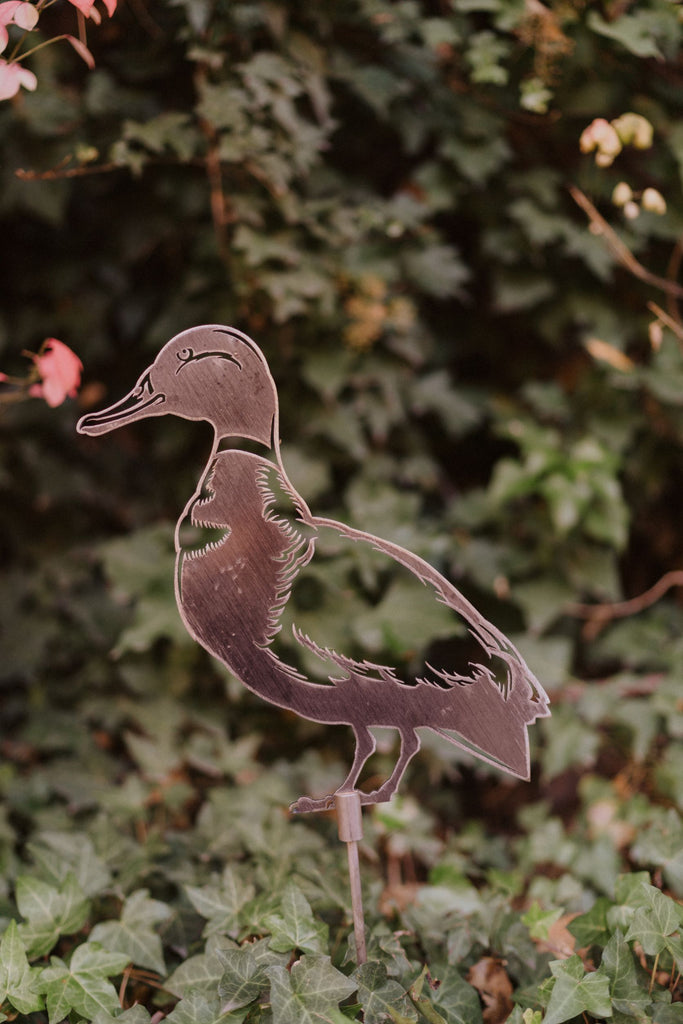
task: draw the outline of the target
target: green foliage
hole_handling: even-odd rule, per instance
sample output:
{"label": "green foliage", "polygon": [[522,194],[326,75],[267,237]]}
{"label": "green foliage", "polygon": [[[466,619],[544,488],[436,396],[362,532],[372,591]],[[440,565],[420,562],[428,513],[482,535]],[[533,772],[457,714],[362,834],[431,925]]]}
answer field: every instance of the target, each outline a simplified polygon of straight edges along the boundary
{"label": "green foliage", "polygon": [[[96,441],[76,437],[74,404],[52,410],[34,400],[0,409],[0,717],[0,1019],[72,1024],[344,1021],[524,1024],[676,1022],[682,1017],[683,790],[680,610],[673,591],[623,606],[680,564],[683,335],[673,297],[656,280],[676,273],[681,225],[680,10],[666,0],[602,6],[493,0],[333,0],[324,4],[169,0],[124,5],[88,38],[97,66],[88,72],[66,46],[47,47],[28,58],[39,88],[0,105],[0,217],[4,242],[0,342],[3,373],[55,334],[85,362],[84,411],[124,392],[170,335],[201,322],[227,322],[251,332],[265,350],[280,389],[284,459],[293,481],[316,510],[402,543],[436,565],[517,642],[553,698],[553,716],[533,729],[533,783],[514,785],[430,735],[397,801],[368,813],[362,854],[369,962],[356,966],[344,855],[328,817],[290,819],[283,808],[304,793],[330,793],[343,777],[350,738],[261,705],[198,649],[182,628],[173,594],[173,524],[193,491],[209,440],[200,426],[165,419]],[[409,648],[428,620],[408,592],[380,586],[376,565],[335,550],[297,596],[303,612],[344,650],[350,644],[374,661]],[[632,276],[603,225],[592,232],[567,187],[579,187],[650,275]],[[622,131],[615,153],[579,143],[596,118]],[[392,736],[381,736],[370,773],[385,776],[395,754]],[[63,31],[61,5],[43,5],[40,32]],[[611,201],[618,184],[627,182],[635,207]],[[666,198],[664,212],[646,208],[646,188]]]}

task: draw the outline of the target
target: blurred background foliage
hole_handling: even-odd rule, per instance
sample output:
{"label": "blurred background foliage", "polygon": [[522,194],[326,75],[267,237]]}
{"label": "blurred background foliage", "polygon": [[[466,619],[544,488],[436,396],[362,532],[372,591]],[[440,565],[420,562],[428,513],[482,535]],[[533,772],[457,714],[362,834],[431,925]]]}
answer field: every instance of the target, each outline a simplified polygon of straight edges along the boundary
{"label": "blurred background foliage", "polygon": [[[533,784],[514,784],[430,740],[404,785],[426,816],[374,822],[383,861],[428,888],[428,872],[463,827],[479,838],[451,853],[453,892],[487,877],[519,912],[533,905],[564,914],[588,911],[597,897],[614,899],[619,872],[650,871],[656,886],[682,897],[683,708],[680,585],[683,428],[683,346],[677,277],[682,252],[683,87],[681,6],[668,0],[603,3],[484,0],[331,0],[323,4],[213,0],[129,0],[87,37],[97,65],[89,71],[68,47],[48,46],[31,59],[40,86],[0,105],[0,222],[3,244],[0,356],[5,372],[21,372],[22,352],[55,335],[78,352],[86,368],[79,400],[51,410],[35,399],[0,410],[0,678],[5,913],[13,917],[16,872],[42,870],[29,845],[45,834],[111,836],[116,821],[145,852],[132,867],[121,855],[97,891],[125,893],[142,881],[170,906],[183,858],[197,861],[222,786],[258,785],[251,807],[296,797],[296,787],[328,791],[349,752],[347,737],[264,706],[241,689],[185,636],[173,602],[172,529],[207,455],[207,428],[179,421],[144,423],[95,441],[75,435],[76,416],[124,393],[168,337],[197,323],[229,323],[251,334],[263,348],[279,386],[284,462],[313,509],[397,541],[431,561],[517,643],[553,699],[553,717],[535,728]],[[629,145],[603,166],[578,141],[596,117],[612,121],[629,112],[653,126],[650,146]],[[429,922],[411,920],[424,955],[456,965],[502,951],[491,936],[434,953]],[[72,30],[74,8],[59,1],[40,16],[46,36]],[[519,991],[542,980],[547,959],[510,972]],[[662,996],[660,1007],[614,1020],[682,1020]],[[322,579],[309,613],[331,614]],[[611,199],[622,181],[634,196],[630,208]],[[665,198],[665,209],[647,209],[646,188]],[[520,1009],[546,1005],[549,993],[519,1000]],[[599,1018],[600,1002],[568,1007]],[[404,836],[393,854],[386,827]],[[675,967],[662,991],[675,992]]]}

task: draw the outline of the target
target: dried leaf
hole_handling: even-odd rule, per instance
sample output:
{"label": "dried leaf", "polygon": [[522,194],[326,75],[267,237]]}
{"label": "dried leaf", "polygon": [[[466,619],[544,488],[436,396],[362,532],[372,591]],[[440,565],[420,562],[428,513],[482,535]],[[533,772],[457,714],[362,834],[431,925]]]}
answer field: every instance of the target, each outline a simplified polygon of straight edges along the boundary
{"label": "dried leaf", "polygon": [[502,962],[494,957],[487,956],[482,958],[470,968],[467,977],[468,982],[480,993],[484,1003],[483,1019],[486,1024],[501,1024],[508,1019],[513,1007],[512,998],[513,986]]}

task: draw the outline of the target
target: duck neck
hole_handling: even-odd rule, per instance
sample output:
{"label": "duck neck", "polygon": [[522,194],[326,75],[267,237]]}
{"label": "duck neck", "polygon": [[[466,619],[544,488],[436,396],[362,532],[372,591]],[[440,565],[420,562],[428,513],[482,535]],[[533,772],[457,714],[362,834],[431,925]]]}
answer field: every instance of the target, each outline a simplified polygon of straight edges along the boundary
{"label": "duck neck", "polygon": [[274,466],[288,488],[293,494],[297,493],[288,476],[283,464],[279,439],[279,424],[277,414],[273,421],[272,437],[269,445],[257,440],[240,438],[216,432],[210,456],[203,477],[210,472],[216,458],[221,452],[237,450],[251,452],[268,461]]}

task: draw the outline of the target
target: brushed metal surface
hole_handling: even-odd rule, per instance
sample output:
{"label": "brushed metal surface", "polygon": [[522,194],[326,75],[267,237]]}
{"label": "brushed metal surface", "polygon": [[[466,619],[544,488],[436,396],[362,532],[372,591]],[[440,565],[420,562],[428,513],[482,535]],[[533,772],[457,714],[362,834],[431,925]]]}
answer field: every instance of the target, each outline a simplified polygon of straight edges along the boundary
{"label": "brushed metal surface", "polygon": [[[360,793],[363,805],[391,799],[410,760],[420,748],[419,729],[429,729],[482,760],[524,780],[529,777],[528,725],[549,714],[548,697],[513,644],[429,563],[399,545],[312,513],[288,478],[280,452],[277,390],[263,354],[251,339],[233,328],[210,325],[187,330],[168,342],[128,395],[112,406],[81,418],[77,430],[94,437],[143,418],[172,414],[190,420],[207,420],[214,428],[214,441],[208,462],[176,528],[176,593],[180,614],[190,634],[249,688],[267,701],[317,722],[351,726],[357,743],[351,771],[336,793],[353,792],[365,763],[376,748],[371,727],[391,727],[399,732],[401,747],[393,772],[373,793]],[[325,638],[325,619],[300,594],[327,573],[339,575],[339,565],[356,574],[370,595],[368,619],[349,630],[349,649],[338,650]],[[412,635],[409,620],[395,625],[379,620],[372,604],[393,593],[413,610],[415,624],[436,622]],[[361,655],[358,633],[364,626],[371,643],[374,629],[396,654],[393,664],[375,664]],[[297,812],[332,808],[335,794],[318,799],[303,796],[292,806]],[[337,585],[338,604],[331,610],[337,624],[346,622],[345,604],[354,588]],[[258,454],[236,447],[239,438],[257,443]]]}

